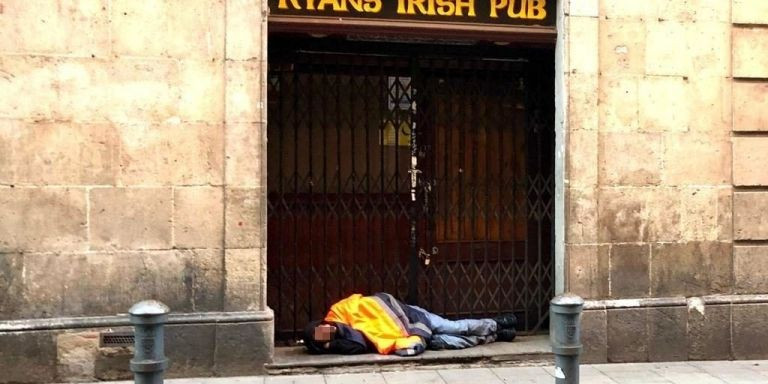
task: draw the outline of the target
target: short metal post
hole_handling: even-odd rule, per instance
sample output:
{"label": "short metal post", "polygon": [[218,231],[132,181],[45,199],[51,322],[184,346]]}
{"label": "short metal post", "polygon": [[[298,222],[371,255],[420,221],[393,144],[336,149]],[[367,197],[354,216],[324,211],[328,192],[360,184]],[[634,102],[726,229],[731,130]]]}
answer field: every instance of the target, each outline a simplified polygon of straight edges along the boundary
{"label": "short metal post", "polygon": [[550,305],[550,336],[553,352],[555,356],[555,384],[579,384],[579,358],[582,348],[580,337],[581,317],[584,301],[580,296],[565,294],[552,299]]}
{"label": "short metal post", "polygon": [[131,322],[134,326],[134,344],[135,348],[134,357],[130,362],[130,368],[134,375],[134,383],[139,384],[162,384],[164,372],[169,364],[164,354],[164,327],[169,309],[165,304],[154,300],[148,300],[137,303],[129,309]]}

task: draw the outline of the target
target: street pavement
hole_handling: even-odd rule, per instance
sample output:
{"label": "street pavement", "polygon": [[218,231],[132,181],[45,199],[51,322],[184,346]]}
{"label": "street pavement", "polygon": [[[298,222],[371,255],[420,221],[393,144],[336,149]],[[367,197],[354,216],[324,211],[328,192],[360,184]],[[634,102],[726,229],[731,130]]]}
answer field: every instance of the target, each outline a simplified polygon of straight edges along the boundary
{"label": "street pavement", "polygon": [[[221,384],[225,383],[242,384],[461,384],[465,383],[476,384],[554,384],[553,367],[494,367],[492,368],[474,368],[450,369],[395,371],[391,372],[311,375],[242,377],[195,379],[174,379],[164,380],[169,384]],[[685,384],[745,384],[768,383],[768,360],[761,361],[723,361],[701,362],[648,363],[581,365],[580,384],[651,384],[662,383]],[[113,382],[127,384],[132,382]]]}

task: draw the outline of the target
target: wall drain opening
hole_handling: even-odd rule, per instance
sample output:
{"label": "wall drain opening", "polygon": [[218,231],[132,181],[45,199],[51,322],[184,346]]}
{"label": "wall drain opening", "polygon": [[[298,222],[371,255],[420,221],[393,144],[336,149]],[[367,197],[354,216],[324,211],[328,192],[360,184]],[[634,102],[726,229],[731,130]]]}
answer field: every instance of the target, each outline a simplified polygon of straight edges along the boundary
{"label": "wall drain opening", "polygon": [[100,338],[99,343],[100,347],[126,347],[133,346],[135,337],[133,331],[121,331],[117,332],[104,332],[100,333]]}

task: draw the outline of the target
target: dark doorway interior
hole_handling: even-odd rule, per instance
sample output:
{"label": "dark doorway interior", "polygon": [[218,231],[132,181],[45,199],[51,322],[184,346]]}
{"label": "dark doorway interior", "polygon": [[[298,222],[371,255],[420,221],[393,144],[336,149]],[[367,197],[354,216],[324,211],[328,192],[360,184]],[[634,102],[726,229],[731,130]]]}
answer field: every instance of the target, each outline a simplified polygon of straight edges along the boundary
{"label": "dark doorway interior", "polygon": [[552,50],[530,50],[486,44],[464,45],[408,44],[270,35],[268,106],[268,303],[275,311],[276,340],[286,342],[295,341],[307,320],[323,317],[330,304],[350,294],[384,291],[448,317],[478,317],[513,311],[521,320],[522,331],[537,332],[547,327],[548,302],[553,294],[553,266],[554,62]]}

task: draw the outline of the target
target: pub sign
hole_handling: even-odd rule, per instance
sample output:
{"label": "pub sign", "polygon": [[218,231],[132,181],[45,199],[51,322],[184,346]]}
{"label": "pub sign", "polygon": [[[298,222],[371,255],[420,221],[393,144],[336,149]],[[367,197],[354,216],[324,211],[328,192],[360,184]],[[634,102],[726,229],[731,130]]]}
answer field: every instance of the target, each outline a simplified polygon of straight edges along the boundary
{"label": "pub sign", "polygon": [[550,27],[555,25],[556,11],[556,0],[269,0],[270,14],[276,16],[317,19],[360,20],[392,21],[421,23],[426,22],[439,23],[508,26],[541,26]]}

